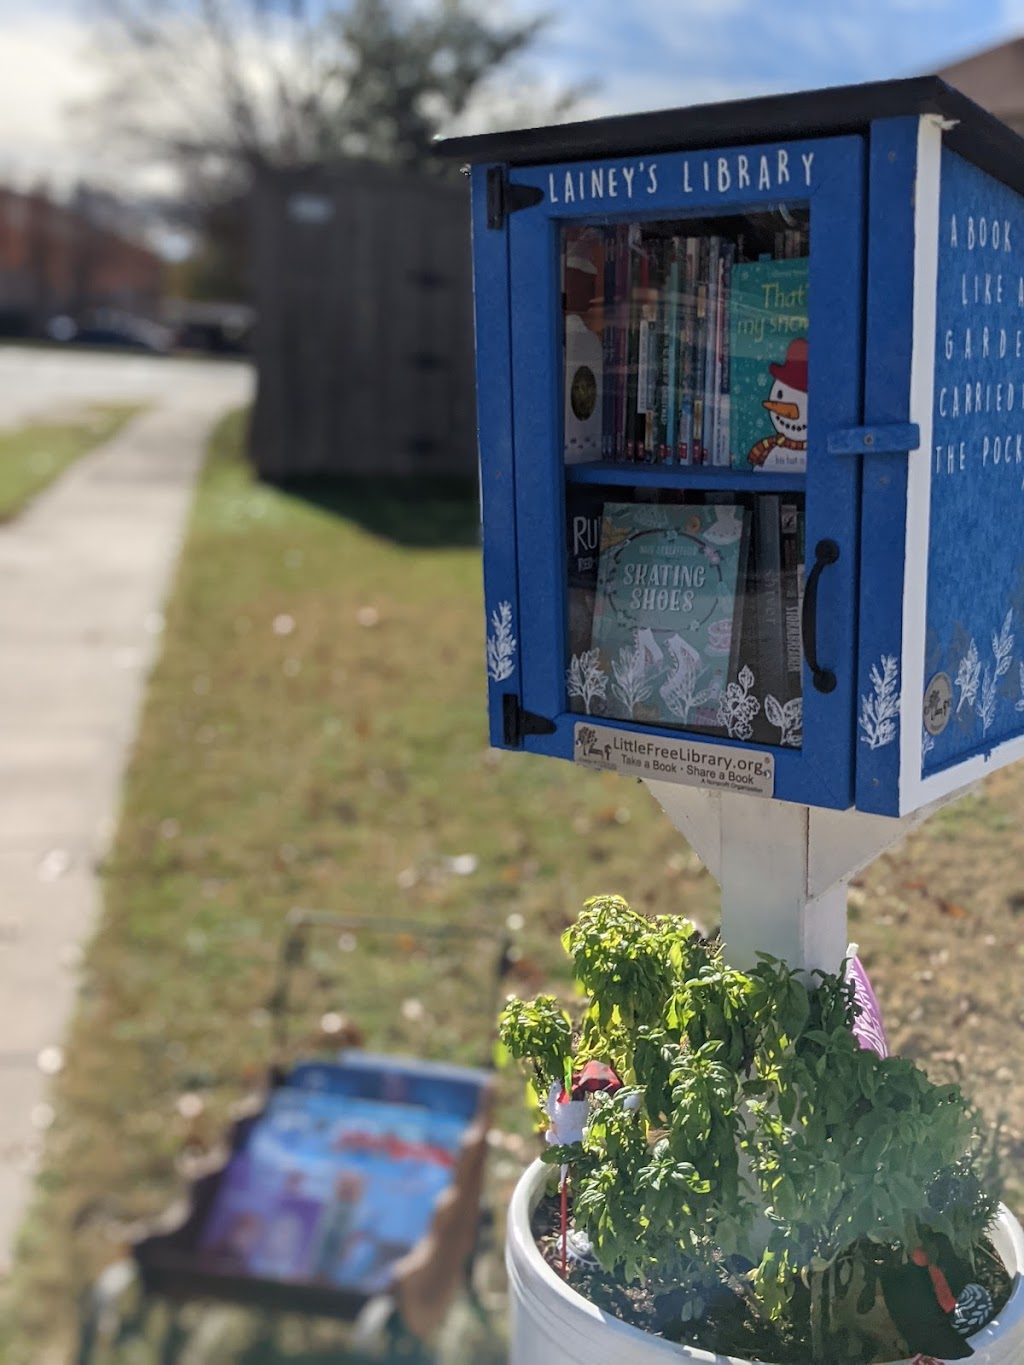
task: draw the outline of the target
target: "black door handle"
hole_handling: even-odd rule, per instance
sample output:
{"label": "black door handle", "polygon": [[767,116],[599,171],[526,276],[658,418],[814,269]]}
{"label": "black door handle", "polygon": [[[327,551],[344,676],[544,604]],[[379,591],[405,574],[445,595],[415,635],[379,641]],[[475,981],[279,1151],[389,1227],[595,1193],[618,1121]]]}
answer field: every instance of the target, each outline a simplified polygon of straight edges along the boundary
{"label": "black door handle", "polygon": [[815,546],[815,560],[806,583],[802,611],[802,635],[805,660],[812,673],[812,678],[815,689],[823,693],[830,693],[836,688],[837,680],[833,671],[821,667],[818,661],[816,633],[817,617],[817,596],[820,577],[824,569],[838,561],[840,554],[839,546],[833,539],[822,539]]}

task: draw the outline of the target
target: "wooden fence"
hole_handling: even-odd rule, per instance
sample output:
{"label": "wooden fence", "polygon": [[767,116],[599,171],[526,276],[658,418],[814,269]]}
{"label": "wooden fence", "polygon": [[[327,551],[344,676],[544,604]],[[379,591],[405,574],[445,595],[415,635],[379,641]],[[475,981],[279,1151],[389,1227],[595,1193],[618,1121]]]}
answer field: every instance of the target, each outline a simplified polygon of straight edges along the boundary
{"label": "wooden fence", "polygon": [[476,475],[476,442],[468,183],[443,181],[372,164],[351,163],[328,168],[265,174],[255,189],[253,255],[254,295],[258,318],[255,342],[257,395],[250,439],[251,460],[262,477],[277,480],[336,475]]}

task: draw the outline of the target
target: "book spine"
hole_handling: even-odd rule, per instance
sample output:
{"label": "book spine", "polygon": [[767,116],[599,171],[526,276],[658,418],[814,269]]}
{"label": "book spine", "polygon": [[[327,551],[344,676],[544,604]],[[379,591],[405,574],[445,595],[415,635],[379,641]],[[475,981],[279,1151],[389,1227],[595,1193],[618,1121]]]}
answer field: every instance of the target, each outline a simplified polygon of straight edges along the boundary
{"label": "book spine", "polygon": [[718,257],[714,289],[714,363],[711,369],[711,402],[713,409],[711,420],[711,464],[721,465],[722,461],[722,315],[724,311],[725,269],[725,246],[718,247]]}
{"label": "book spine", "polygon": [[659,462],[659,446],[661,442],[661,387],[664,315],[668,268],[668,241],[664,238],[656,238],[651,242],[650,261],[650,273],[647,312],[649,320],[648,347],[648,380],[645,431],[645,459],[653,463]]}
{"label": "book spine", "polygon": [[781,576],[785,650],[785,686],[780,701],[788,701],[801,695],[802,675],[802,647],[801,618],[803,569],[801,548],[803,513],[798,501],[780,500]]}
{"label": "book spine", "polygon": [[615,366],[615,309],[616,235],[614,229],[609,228],[603,232],[602,361],[603,370],[602,383],[602,407],[601,458],[606,461],[614,458]]}
{"label": "book spine", "polygon": [[670,260],[666,325],[666,339],[665,364],[663,376],[663,400],[665,404],[665,445],[664,458],[667,463],[674,464],[678,459],[679,437],[679,404],[680,388],[679,381],[680,359],[680,292],[684,267],[682,238],[673,237],[670,246]]}
{"label": "book spine", "polygon": [[625,444],[625,459],[632,460],[637,459],[637,413],[639,370],[640,365],[642,252],[643,248],[638,225],[630,225],[629,236],[628,334],[626,368],[626,408],[624,420]]}
{"label": "book spine", "polygon": [[735,243],[728,243],[723,250],[721,278],[720,317],[720,371],[718,391],[719,406],[718,423],[716,433],[716,464],[727,467],[731,465],[731,433],[730,429],[731,399],[730,392],[731,374],[730,302],[732,269],[736,253]]}
{"label": "book spine", "polygon": [[696,352],[697,300],[696,296],[699,259],[699,240],[690,236],[685,242],[680,328],[679,392],[679,430],[677,442],[677,462],[684,465],[695,463],[694,442],[694,369]]}
{"label": "book spine", "polygon": [[650,462],[653,458],[655,392],[658,369],[657,339],[658,295],[657,285],[658,273],[658,242],[652,241],[645,244],[641,267],[639,361],[636,410],[636,448],[634,457],[637,461]]}
{"label": "book spine", "polygon": [[631,231],[623,223],[616,230],[616,344],[616,408],[614,412],[614,460],[625,460],[625,395],[628,385],[629,323],[629,284],[631,280]]}
{"label": "book spine", "polygon": [[755,516],[757,529],[760,585],[758,651],[761,671],[757,681],[757,691],[762,700],[770,694],[781,702],[785,700],[785,633],[783,609],[780,523],[780,500],[778,495],[760,494],[757,499]]}
{"label": "book spine", "polygon": [[[597,578],[603,499],[598,491],[587,487],[568,484],[566,501],[566,529],[568,608],[568,640],[570,661],[589,650],[593,624],[594,600]],[[585,711],[586,687],[574,694],[570,683],[569,710]],[[585,670],[582,659],[575,667]]]}
{"label": "book spine", "polygon": [[666,238],[661,241],[660,246],[657,336],[657,358],[658,364],[654,411],[653,459],[655,463],[666,463],[668,459],[668,424],[670,401],[670,323],[672,284],[673,240]]}
{"label": "book spine", "polygon": [[707,296],[705,323],[704,371],[701,380],[703,392],[703,418],[702,443],[704,454],[703,462],[714,463],[715,447],[714,437],[716,413],[716,378],[719,262],[721,242],[718,236],[708,238]]}
{"label": "book spine", "polygon": [[[730,681],[735,681],[743,668],[749,668],[755,680],[755,691],[759,693],[762,675],[761,648],[761,634],[763,630],[762,607],[762,568],[760,544],[760,529],[757,511],[758,497],[756,496],[747,504],[748,540],[748,554],[741,601],[738,606],[734,640],[735,647],[730,665]],[[753,718],[752,742],[761,744],[771,737],[764,735],[762,713]]]}
{"label": "book spine", "polygon": [[706,238],[701,238],[698,242],[694,357],[692,367],[693,381],[693,446],[692,463],[703,466],[707,460],[707,452],[704,446],[704,378],[707,349],[707,325],[709,245]]}

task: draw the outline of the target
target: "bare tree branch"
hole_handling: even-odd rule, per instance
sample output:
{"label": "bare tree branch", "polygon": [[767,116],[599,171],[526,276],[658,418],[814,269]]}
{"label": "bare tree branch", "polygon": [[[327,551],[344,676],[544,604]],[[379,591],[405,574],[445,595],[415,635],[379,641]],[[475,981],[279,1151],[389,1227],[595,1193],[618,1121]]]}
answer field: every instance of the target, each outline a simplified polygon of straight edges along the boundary
{"label": "bare tree branch", "polygon": [[170,166],[192,184],[220,176],[228,183],[243,183],[257,166],[287,166],[335,156],[360,155],[403,164],[427,162],[436,132],[469,112],[533,44],[545,21],[540,17],[518,22],[497,21],[485,0],[435,0],[428,4],[402,0],[102,0],[92,0],[99,58],[107,73],[107,90],[91,107],[92,117],[107,137]]}

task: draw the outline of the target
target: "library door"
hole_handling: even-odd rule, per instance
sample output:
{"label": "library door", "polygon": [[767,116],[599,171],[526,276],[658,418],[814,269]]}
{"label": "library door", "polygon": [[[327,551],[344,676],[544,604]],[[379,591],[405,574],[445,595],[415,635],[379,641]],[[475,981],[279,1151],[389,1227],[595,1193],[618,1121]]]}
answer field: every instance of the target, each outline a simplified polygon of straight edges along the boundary
{"label": "library door", "polygon": [[752,784],[758,794],[842,808],[851,805],[859,479],[856,458],[828,454],[828,434],[860,421],[864,182],[862,139],[849,137],[511,170],[512,183],[532,186],[543,198],[509,216],[516,537],[523,709],[553,724],[552,732],[525,736],[527,749],[579,759],[580,719],[588,736],[609,726],[608,765],[641,775],[658,746],[642,747],[645,736],[681,740],[721,769],[750,760],[735,749],[755,750],[770,777]]}

